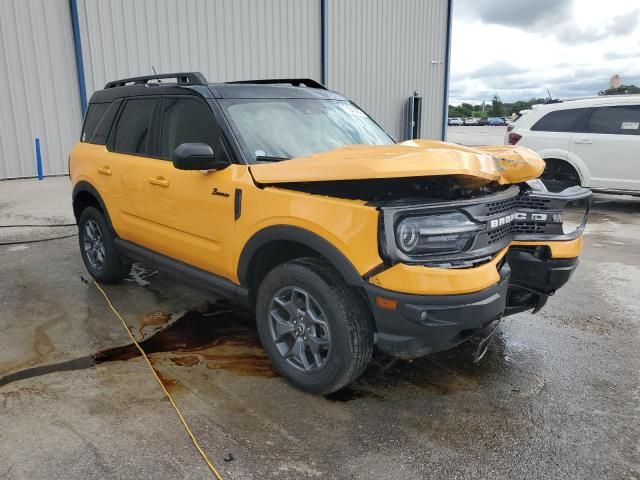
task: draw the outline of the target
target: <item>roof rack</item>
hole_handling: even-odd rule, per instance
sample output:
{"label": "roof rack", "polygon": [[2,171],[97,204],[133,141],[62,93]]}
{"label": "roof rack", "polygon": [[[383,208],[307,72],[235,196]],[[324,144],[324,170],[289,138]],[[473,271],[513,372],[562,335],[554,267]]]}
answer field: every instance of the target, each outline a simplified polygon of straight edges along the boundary
{"label": "roof rack", "polygon": [[183,72],[181,73],[172,73],[164,74],[133,77],[109,82],[105,85],[104,89],[126,86],[127,84],[142,85],[146,84],[151,80],[158,80],[170,78],[175,78],[179,85],[205,85],[209,84],[201,72]]}
{"label": "roof rack", "polygon": [[248,80],[225,82],[227,84],[272,84],[291,85],[296,87],[303,86],[309,88],[313,88],[327,90],[327,88],[322,84],[314,80],[306,78],[290,78],[286,79],[270,79]]}

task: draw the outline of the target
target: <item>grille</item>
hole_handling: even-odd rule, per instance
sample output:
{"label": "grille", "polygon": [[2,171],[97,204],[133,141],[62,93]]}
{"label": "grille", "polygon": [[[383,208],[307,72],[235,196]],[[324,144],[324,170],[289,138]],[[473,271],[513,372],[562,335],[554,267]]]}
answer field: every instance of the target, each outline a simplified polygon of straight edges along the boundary
{"label": "grille", "polygon": [[516,202],[516,206],[519,208],[533,209],[545,211],[549,209],[550,205],[551,199],[537,198],[533,198],[529,196],[525,195],[521,195]]}
{"label": "grille", "polygon": [[508,212],[512,211],[516,206],[518,201],[518,197],[515,197],[493,202],[486,203],[488,215],[490,216]]}
{"label": "grille", "polygon": [[515,222],[511,227],[512,233],[517,234],[521,234],[526,233],[530,234],[537,233],[544,233],[547,223],[529,222],[524,222]]}
{"label": "grille", "polygon": [[511,235],[512,229],[512,224],[507,224],[497,228],[493,230],[489,231],[488,236],[489,236],[488,243],[490,245],[500,242],[506,238]]}

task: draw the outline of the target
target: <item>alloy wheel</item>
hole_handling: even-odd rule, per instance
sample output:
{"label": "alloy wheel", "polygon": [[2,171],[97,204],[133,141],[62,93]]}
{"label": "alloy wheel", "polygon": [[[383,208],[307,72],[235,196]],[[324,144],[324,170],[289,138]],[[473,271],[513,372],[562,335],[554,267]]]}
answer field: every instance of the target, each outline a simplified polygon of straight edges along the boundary
{"label": "alloy wheel", "polygon": [[95,220],[89,219],[84,223],[83,246],[85,255],[91,267],[96,270],[101,270],[104,266],[106,254],[104,242],[102,238],[102,233],[98,224]]}
{"label": "alloy wheel", "polygon": [[298,287],[284,287],[273,296],[269,308],[269,325],[272,339],[282,357],[292,366],[298,370],[307,373],[315,372],[323,368],[329,357],[331,346],[331,340],[329,326],[323,310],[313,296],[306,291]]}

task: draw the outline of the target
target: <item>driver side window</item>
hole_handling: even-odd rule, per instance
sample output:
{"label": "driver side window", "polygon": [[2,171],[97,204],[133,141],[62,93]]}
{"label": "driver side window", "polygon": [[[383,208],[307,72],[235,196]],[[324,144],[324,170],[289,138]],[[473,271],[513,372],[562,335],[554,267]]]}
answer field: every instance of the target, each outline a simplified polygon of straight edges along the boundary
{"label": "driver side window", "polygon": [[210,145],[215,152],[220,142],[219,131],[209,107],[203,101],[193,98],[180,98],[166,97],[164,101],[162,116],[160,147],[160,157],[170,160],[176,147],[183,143],[204,143]]}

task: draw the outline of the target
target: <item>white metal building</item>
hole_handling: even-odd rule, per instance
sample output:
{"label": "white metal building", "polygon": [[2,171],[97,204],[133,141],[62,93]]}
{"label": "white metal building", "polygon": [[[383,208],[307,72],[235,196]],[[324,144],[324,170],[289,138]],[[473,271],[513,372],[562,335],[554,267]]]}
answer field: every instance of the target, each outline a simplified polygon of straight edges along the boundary
{"label": "white metal building", "polygon": [[90,95],[108,81],[156,72],[201,71],[210,82],[266,78],[313,78],[352,99],[399,139],[408,138],[407,100],[416,92],[422,99],[420,138],[443,138],[445,130],[452,0],[26,0],[0,0],[0,178],[31,177],[37,175],[34,145],[36,137],[40,142],[44,175],[67,174],[67,153],[79,136],[83,111]]}

